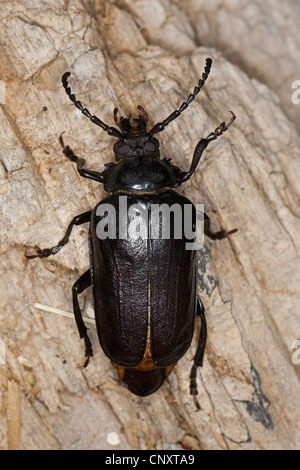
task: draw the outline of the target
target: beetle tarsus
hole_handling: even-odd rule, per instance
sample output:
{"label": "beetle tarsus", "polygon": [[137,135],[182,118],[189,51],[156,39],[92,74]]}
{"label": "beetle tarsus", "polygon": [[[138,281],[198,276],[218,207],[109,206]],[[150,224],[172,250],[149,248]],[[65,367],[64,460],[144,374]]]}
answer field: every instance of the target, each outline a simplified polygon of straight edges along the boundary
{"label": "beetle tarsus", "polygon": [[185,182],[192,176],[196,169],[198,165],[204,151],[206,149],[210,142],[214,141],[226,131],[234,121],[236,118],[235,114],[231,110],[232,117],[228,123],[222,122],[219,127],[218,127],[205,138],[202,138],[198,143],[195,149],[192,161],[190,168],[188,172],[182,171],[178,172],[176,176],[177,180],[181,183]]}
{"label": "beetle tarsus", "polygon": [[199,411],[201,408],[197,397],[198,393],[196,381],[197,371],[197,366],[194,362],[194,364],[191,370],[190,377],[190,394],[192,395],[194,403],[195,403],[196,407],[196,411]]}
{"label": "beetle tarsus", "polygon": [[59,141],[63,150],[64,155],[70,160],[73,162],[77,163],[77,170],[80,171],[85,163],[85,159],[80,158],[76,156],[76,155],[73,151],[68,145],[66,146],[62,137],[65,132],[62,132],[59,137]]}
{"label": "beetle tarsus", "polygon": [[24,253],[26,258],[29,259],[34,259],[39,257],[38,252],[37,254],[37,250],[36,248],[36,253],[34,254],[29,254],[26,252]]}
{"label": "beetle tarsus", "polygon": [[104,181],[104,177],[103,173],[99,173],[94,171],[83,168],[83,167],[85,163],[85,159],[77,157],[76,155],[70,147],[65,145],[64,141],[62,137],[64,133],[65,132],[61,133],[59,137],[59,141],[63,150],[64,155],[70,160],[73,162],[75,162],[77,166],[77,170],[80,175],[80,176],[95,180],[95,181],[103,183]]}
{"label": "beetle tarsus", "polygon": [[210,239],[215,240],[220,240],[226,238],[230,235],[235,233],[239,230],[237,228],[227,231],[223,229],[217,232],[212,232],[210,228],[211,222],[210,223],[210,218],[205,213],[204,216],[204,232]]}
{"label": "beetle tarsus", "polygon": [[215,131],[214,131],[207,136],[206,139],[207,140],[210,142],[217,139],[217,137],[221,136],[225,131],[229,128],[236,118],[236,116],[232,111],[228,111],[232,114],[232,117],[228,123],[222,122],[219,127],[216,128]]}
{"label": "beetle tarsus", "polygon": [[55,254],[64,246],[68,243],[70,235],[74,225],[80,225],[86,223],[90,221],[92,211],[88,211],[86,212],[74,217],[70,223],[68,227],[64,237],[58,244],[53,247],[49,248],[41,249],[39,247],[35,247],[36,253],[29,255],[25,252],[26,259],[43,258],[48,257]]}
{"label": "beetle tarsus", "polygon": [[91,342],[87,334],[85,337],[84,335],[85,347],[85,355],[86,359],[84,363],[81,367],[81,369],[85,369],[88,365],[89,363],[90,357],[93,357],[93,351]]}
{"label": "beetle tarsus", "polygon": [[53,247],[44,249],[36,248],[36,253],[31,255],[28,255],[25,251],[25,255],[27,259],[42,258],[48,257],[53,254],[57,253],[61,247],[60,245]]}
{"label": "beetle tarsus", "polygon": [[193,395],[193,399],[196,406],[196,411],[200,411],[202,409],[199,403],[197,396],[194,394]]}

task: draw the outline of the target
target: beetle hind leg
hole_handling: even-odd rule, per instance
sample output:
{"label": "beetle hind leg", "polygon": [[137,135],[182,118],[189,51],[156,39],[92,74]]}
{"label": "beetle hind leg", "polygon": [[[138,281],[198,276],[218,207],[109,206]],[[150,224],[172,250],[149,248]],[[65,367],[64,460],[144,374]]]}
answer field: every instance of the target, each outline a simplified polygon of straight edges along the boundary
{"label": "beetle hind leg", "polygon": [[197,409],[197,411],[201,409],[199,402],[197,398],[198,393],[196,380],[197,372],[197,367],[203,367],[203,358],[206,344],[207,334],[207,327],[205,315],[205,310],[203,304],[198,296],[197,305],[197,315],[199,315],[201,319],[201,327],[200,332],[199,341],[196,353],[194,357],[194,363],[191,370],[190,377],[190,393],[193,397],[193,399]]}
{"label": "beetle hind leg", "polygon": [[76,324],[78,329],[79,335],[81,339],[83,338],[85,342],[85,354],[86,360],[82,367],[83,368],[87,367],[89,362],[89,358],[93,356],[93,352],[92,345],[87,333],[87,328],[84,323],[81,311],[78,300],[78,295],[82,293],[87,287],[91,286],[91,279],[90,270],[88,270],[83,274],[82,274],[78,280],[74,284],[72,288],[73,300],[73,307]]}

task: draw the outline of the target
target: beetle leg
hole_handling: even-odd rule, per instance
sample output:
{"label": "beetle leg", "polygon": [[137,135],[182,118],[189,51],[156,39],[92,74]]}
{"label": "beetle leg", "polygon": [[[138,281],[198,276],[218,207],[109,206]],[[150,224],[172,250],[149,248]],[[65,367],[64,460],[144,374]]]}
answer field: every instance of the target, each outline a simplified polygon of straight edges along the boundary
{"label": "beetle leg", "polygon": [[77,170],[80,175],[80,176],[95,180],[95,181],[103,183],[104,181],[104,177],[102,173],[100,173],[90,170],[83,168],[84,164],[85,164],[85,160],[76,156],[73,151],[68,145],[66,147],[65,145],[62,137],[63,133],[59,136],[59,141],[62,147],[64,155],[73,162],[77,163]]}
{"label": "beetle leg", "polygon": [[26,258],[29,259],[38,258],[36,257],[43,258],[52,255],[56,254],[62,247],[68,243],[71,232],[74,225],[80,225],[85,223],[90,222],[92,212],[91,210],[74,217],[70,223],[64,236],[62,240],[55,246],[51,248],[47,248],[43,249],[37,248],[36,254],[30,255],[25,254]]}
{"label": "beetle leg", "polygon": [[223,229],[217,232],[212,232],[210,228],[210,218],[206,215],[208,214],[204,214],[204,232],[210,239],[215,240],[217,239],[220,240],[227,237],[232,234],[237,232],[238,229],[233,229],[229,231],[227,231]]}
{"label": "beetle leg", "polygon": [[191,370],[190,377],[190,393],[193,397],[195,405],[196,405],[197,411],[201,409],[197,396],[198,393],[196,379],[197,371],[197,367],[203,367],[203,358],[206,344],[207,334],[207,327],[205,315],[205,310],[203,304],[198,296],[197,303],[197,314],[201,319],[201,326],[198,345],[196,353],[194,357],[194,363]]}
{"label": "beetle leg", "polygon": [[190,169],[188,172],[183,171],[179,171],[176,176],[178,181],[183,182],[187,181],[192,175],[196,169],[199,162],[204,151],[209,144],[211,142],[215,140],[225,132],[234,121],[237,118],[231,110],[232,117],[228,123],[222,122],[218,128],[216,128],[214,132],[210,133],[207,137],[200,140],[195,149]]}
{"label": "beetle leg", "polygon": [[93,351],[91,343],[87,333],[87,328],[84,323],[81,311],[78,300],[78,295],[82,293],[85,289],[91,285],[91,279],[90,270],[88,270],[83,274],[82,274],[78,280],[74,284],[72,288],[73,300],[73,307],[76,324],[78,329],[79,335],[81,339],[83,338],[85,342],[85,355],[87,359],[82,367],[85,368],[88,364],[89,358],[93,356]]}

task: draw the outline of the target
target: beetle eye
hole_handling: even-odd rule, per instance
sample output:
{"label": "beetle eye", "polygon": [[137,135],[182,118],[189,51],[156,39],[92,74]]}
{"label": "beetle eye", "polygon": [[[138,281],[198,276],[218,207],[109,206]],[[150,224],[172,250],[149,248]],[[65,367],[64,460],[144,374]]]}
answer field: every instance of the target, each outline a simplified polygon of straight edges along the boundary
{"label": "beetle eye", "polygon": [[156,146],[154,142],[146,142],[145,145],[145,150],[149,151],[150,152],[154,152],[156,150]]}
{"label": "beetle eye", "polygon": [[118,154],[124,155],[128,153],[130,151],[131,147],[130,145],[124,143],[120,145],[117,150]]}

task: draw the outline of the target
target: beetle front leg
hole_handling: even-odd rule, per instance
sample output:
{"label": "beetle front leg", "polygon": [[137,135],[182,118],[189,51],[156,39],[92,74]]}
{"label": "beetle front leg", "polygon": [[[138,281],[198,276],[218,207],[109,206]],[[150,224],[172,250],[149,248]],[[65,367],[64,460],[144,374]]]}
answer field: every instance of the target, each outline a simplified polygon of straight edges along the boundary
{"label": "beetle front leg", "polygon": [[190,169],[188,172],[183,171],[179,171],[176,176],[178,181],[183,182],[187,181],[192,175],[196,169],[204,150],[206,149],[210,142],[214,141],[226,131],[234,121],[236,117],[232,111],[229,112],[233,115],[231,119],[228,123],[222,122],[218,128],[216,128],[214,132],[210,133],[207,137],[200,140],[195,149]]}
{"label": "beetle front leg", "polygon": [[82,367],[83,369],[87,366],[89,362],[89,358],[93,356],[93,352],[92,345],[87,333],[87,328],[84,323],[81,311],[78,300],[78,295],[82,293],[85,289],[91,286],[91,279],[90,270],[88,270],[83,274],[82,274],[78,280],[74,284],[72,288],[73,300],[73,308],[76,324],[78,329],[79,335],[81,339],[83,338],[85,342],[85,355],[87,359]]}
{"label": "beetle front leg", "polygon": [[25,253],[26,259],[33,259],[38,257],[41,258],[48,257],[48,256],[56,254],[62,247],[68,243],[71,232],[74,225],[80,225],[85,223],[90,222],[92,212],[91,210],[84,213],[74,217],[68,227],[65,235],[63,239],[55,246],[51,248],[47,248],[43,249],[37,248],[35,254],[29,255]]}
{"label": "beetle front leg", "polygon": [[204,212],[204,232],[210,239],[214,240],[218,239],[219,240],[223,239],[234,233],[235,233],[239,230],[237,229],[233,229],[229,231],[227,231],[223,229],[217,232],[212,232],[210,228],[210,224],[211,224],[209,217]]}
{"label": "beetle front leg", "polygon": [[65,145],[62,137],[63,133],[59,136],[59,141],[62,147],[64,155],[73,162],[77,163],[77,170],[80,175],[80,176],[94,180],[98,182],[104,183],[104,178],[103,173],[99,173],[94,171],[83,168],[84,164],[85,164],[85,160],[82,158],[77,157],[73,151],[68,145],[66,147]]}
{"label": "beetle front leg", "polygon": [[191,370],[190,377],[190,393],[193,397],[195,405],[196,405],[197,411],[201,409],[199,402],[197,398],[198,393],[196,379],[197,371],[197,367],[203,367],[203,358],[206,344],[207,336],[207,327],[205,315],[205,310],[203,304],[198,296],[197,303],[197,314],[201,319],[201,326],[198,345],[196,353],[194,357],[194,363]]}

